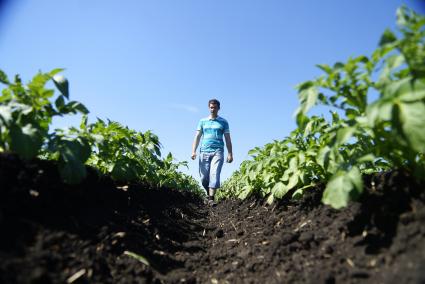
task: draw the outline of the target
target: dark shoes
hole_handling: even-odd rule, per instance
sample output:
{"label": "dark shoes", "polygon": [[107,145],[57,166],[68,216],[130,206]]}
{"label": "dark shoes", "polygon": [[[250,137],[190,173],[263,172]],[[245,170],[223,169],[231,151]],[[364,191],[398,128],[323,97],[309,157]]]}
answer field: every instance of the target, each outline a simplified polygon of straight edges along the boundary
{"label": "dark shoes", "polygon": [[207,201],[206,203],[210,206],[215,207],[217,204],[214,199],[214,197],[210,196],[208,196],[206,201]]}

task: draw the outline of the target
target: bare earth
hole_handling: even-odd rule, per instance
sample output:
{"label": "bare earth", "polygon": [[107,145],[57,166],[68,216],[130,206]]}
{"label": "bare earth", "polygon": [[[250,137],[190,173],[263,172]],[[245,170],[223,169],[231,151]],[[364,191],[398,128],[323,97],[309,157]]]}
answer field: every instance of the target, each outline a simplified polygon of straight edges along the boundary
{"label": "bare earth", "polygon": [[[322,187],[317,187],[299,201],[284,200],[268,206],[263,201],[253,198],[245,201],[225,200],[216,207],[207,207],[202,201],[183,190],[157,189],[152,190],[141,184],[117,184],[107,177],[101,177],[91,169],[86,180],[78,186],[63,185],[60,180],[55,166],[50,162],[36,160],[24,162],[12,155],[0,153],[0,283],[425,283],[425,187],[404,174],[396,171],[365,177],[366,192],[360,202],[354,202],[342,210],[335,210],[320,203]],[[132,253],[142,256],[138,260]]]}

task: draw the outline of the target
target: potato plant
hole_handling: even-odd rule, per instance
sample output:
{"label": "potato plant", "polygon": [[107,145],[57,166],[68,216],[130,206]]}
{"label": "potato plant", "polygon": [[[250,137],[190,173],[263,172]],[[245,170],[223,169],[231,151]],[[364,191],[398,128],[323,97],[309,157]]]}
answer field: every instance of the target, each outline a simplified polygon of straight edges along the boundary
{"label": "potato plant", "polygon": [[[170,153],[165,159],[161,157],[161,145],[157,136],[150,131],[142,133],[128,128],[117,122],[99,119],[94,123],[89,124],[87,116],[89,112],[85,106],[79,102],[69,100],[69,85],[68,80],[59,74],[63,69],[56,69],[46,73],[38,72],[28,84],[24,84],[17,74],[12,82],[4,72],[0,70],[0,83],[6,86],[2,91],[0,98],[0,152],[13,152],[25,159],[31,159],[36,157],[58,161],[60,174],[66,183],[79,183],[86,175],[86,165],[92,166],[104,174],[109,174],[113,179],[125,182],[143,182],[152,187],[163,187],[187,189],[199,194],[203,193],[198,184],[193,178],[178,171],[179,166],[188,166],[185,162],[175,163],[173,157]],[[78,113],[83,115],[81,124],[77,127],[70,127],[66,129],[50,129],[53,117]],[[45,87],[50,80],[60,93],[55,96],[55,91]]]}
{"label": "potato plant", "polygon": [[[239,171],[235,172],[224,184],[219,193],[219,197],[237,196],[242,199],[254,194],[267,198],[269,203],[290,193],[292,197],[299,197],[306,190],[319,183],[325,183],[326,187],[322,201],[335,208],[345,207],[350,199],[356,199],[363,191],[362,174],[397,168],[406,171],[419,178],[425,177],[425,132],[423,128],[425,122],[425,18],[404,6],[397,10],[397,20],[400,36],[387,29],[382,36],[379,46],[370,57],[362,56],[348,59],[345,63],[338,62],[331,66],[324,64],[317,66],[325,73],[318,78],[304,82],[297,87],[300,105],[295,114],[298,128],[282,141],[276,141],[254,149],[249,152],[253,159],[242,163]],[[308,111],[317,105],[321,105],[329,108],[331,116],[328,120],[323,117],[309,116]]]}

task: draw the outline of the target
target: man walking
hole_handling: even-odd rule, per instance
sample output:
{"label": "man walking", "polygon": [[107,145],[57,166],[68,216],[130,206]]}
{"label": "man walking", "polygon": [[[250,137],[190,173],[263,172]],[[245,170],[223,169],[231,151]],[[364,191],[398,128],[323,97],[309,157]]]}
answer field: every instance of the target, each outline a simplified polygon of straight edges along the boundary
{"label": "man walking", "polygon": [[192,147],[192,160],[196,159],[196,150],[202,136],[202,140],[200,148],[199,167],[201,182],[207,192],[209,204],[215,206],[214,196],[216,191],[220,186],[220,175],[224,160],[224,148],[223,135],[224,135],[227,151],[228,152],[226,161],[230,164],[233,160],[232,146],[230,134],[228,121],[218,115],[218,111],[220,110],[220,102],[215,99],[211,99],[208,103],[210,114],[207,118],[204,118],[199,121]]}

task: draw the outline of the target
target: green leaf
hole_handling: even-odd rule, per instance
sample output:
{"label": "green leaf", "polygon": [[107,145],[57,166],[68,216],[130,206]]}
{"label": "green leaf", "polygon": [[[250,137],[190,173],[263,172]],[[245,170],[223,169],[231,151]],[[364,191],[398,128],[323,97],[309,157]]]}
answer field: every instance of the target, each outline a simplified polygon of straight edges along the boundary
{"label": "green leaf", "polygon": [[405,7],[404,5],[399,8],[398,8],[396,12],[397,20],[397,24],[399,27],[403,27],[407,26],[410,21],[410,16],[409,18],[408,11],[409,11],[406,6]]}
{"label": "green leaf", "polygon": [[406,62],[405,56],[402,54],[395,54],[390,56],[385,59],[385,64],[382,72],[380,75],[378,85],[382,83],[379,81],[383,81],[385,84],[391,77],[393,72],[401,66]]}
{"label": "green leaf", "polygon": [[316,124],[317,120],[313,119],[309,120],[311,121],[306,120],[306,122],[308,123],[304,124],[303,129],[303,138],[305,138],[311,134],[313,130],[314,125]]}
{"label": "green leaf", "polygon": [[29,88],[37,93],[41,91],[43,91],[42,90],[47,82],[50,78],[48,75],[40,72],[38,72],[32,79],[30,83],[28,85]]}
{"label": "green leaf", "polygon": [[298,199],[302,197],[304,193],[304,189],[302,188],[297,189],[292,195],[293,200],[294,199]]}
{"label": "green leaf", "polygon": [[399,122],[395,124],[401,126],[402,135],[404,136],[408,143],[415,151],[425,153],[425,104],[422,101],[414,103],[404,103],[396,104],[394,114],[399,117],[393,118]]}
{"label": "green leaf", "polygon": [[254,189],[250,186],[245,186],[240,190],[242,191],[238,194],[238,198],[243,200],[247,198],[249,196],[250,196],[253,190]]}
{"label": "green leaf", "polygon": [[105,136],[100,134],[91,134],[90,136],[96,144],[103,144],[105,141]]}
{"label": "green leaf", "polygon": [[336,140],[337,145],[341,145],[345,143],[352,137],[355,132],[355,127],[346,127],[338,129],[337,133]]}
{"label": "green leaf", "polygon": [[12,110],[10,106],[11,105],[0,105],[0,125],[6,126],[6,127],[10,125],[12,121]]}
{"label": "green leaf", "polygon": [[354,109],[348,108],[345,111],[345,113],[347,117],[348,118],[352,120],[358,118],[360,114],[359,115],[359,111]]}
{"label": "green leaf", "polygon": [[4,84],[9,85],[10,83],[7,77],[6,73],[4,73],[1,69],[0,72],[0,82]]}
{"label": "green leaf", "polygon": [[89,110],[81,103],[76,101],[72,101],[67,104],[66,104],[64,109],[65,109],[67,113],[69,112],[74,113],[79,112],[83,114],[88,114],[89,112]]}
{"label": "green leaf", "polygon": [[271,205],[274,201],[274,195],[272,194],[270,194],[267,199],[267,201],[266,199],[267,204]]}
{"label": "green leaf", "polygon": [[325,64],[317,64],[316,66],[328,74],[331,74],[333,71],[331,67],[329,65]]}
{"label": "green leaf", "polygon": [[25,159],[29,159],[35,157],[40,149],[43,141],[43,136],[40,130],[32,125],[28,124],[22,127],[18,125],[14,124],[10,127],[10,136],[11,142],[10,149],[15,152],[19,155]]}
{"label": "green leaf", "polygon": [[80,123],[80,129],[84,130],[85,131],[87,130],[88,124],[88,117],[87,115],[83,115]]}
{"label": "green leaf", "polygon": [[81,182],[85,177],[86,175],[86,171],[85,166],[82,162],[77,159],[72,159],[68,158],[66,162],[62,163],[59,164],[59,171],[61,176],[65,183],[72,184],[77,184]]}
{"label": "green leaf", "polygon": [[17,85],[22,85],[22,80],[19,74],[16,74],[14,78],[14,83]]}
{"label": "green leaf", "polygon": [[117,161],[116,161],[112,169],[111,174],[114,179],[119,180],[134,180],[137,178],[137,174],[135,170],[136,169],[134,163],[129,159],[121,159]]}
{"label": "green leaf", "polygon": [[357,163],[374,162],[376,160],[376,156],[372,154],[367,154],[363,156],[358,159],[357,158]]}
{"label": "green leaf", "polygon": [[90,146],[86,140],[81,138],[75,139],[61,139],[58,146],[61,158],[59,168],[61,175],[65,182],[72,184],[79,183],[86,175],[85,161],[89,158],[91,151]]}
{"label": "green leaf", "polygon": [[304,82],[296,86],[296,89],[300,92],[306,89],[308,89],[314,86],[314,82],[312,81],[308,81]]}
{"label": "green leaf", "polygon": [[339,62],[338,62],[334,64],[333,68],[334,70],[343,69],[345,65],[343,63]]}
{"label": "green leaf", "polygon": [[293,173],[297,171],[298,167],[298,161],[297,157],[292,157],[291,159],[290,157],[289,164],[289,170]]}
{"label": "green leaf", "polygon": [[393,107],[393,103],[391,101],[385,100],[379,100],[369,105],[366,110],[367,122],[369,126],[374,127],[378,124],[386,121],[390,121],[392,116]]}
{"label": "green leaf", "polygon": [[368,57],[363,55],[360,55],[362,56],[357,56],[359,57],[355,58],[355,62],[362,62],[360,63],[366,64],[370,62]]}
{"label": "green leaf", "polygon": [[304,193],[305,189],[310,188],[316,185],[314,183],[310,183],[310,184],[305,185],[302,187],[296,189],[292,195],[293,200],[294,199],[298,199],[301,198]]}
{"label": "green leaf", "polygon": [[425,85],[424,81],[420,80],[413,80],[409,77],[392,83],[387,86],[384,93],[385,98],[397,98],[405,102],[411,102],[419,100],[425,99]]}
{"label": "green leaf", "polygon": [[379,45],[380,46],[382,46],[388,44],[394,43],[397,39],[395,35],[388,29],[386,29],[383,34],[380,40]]}
{"label": "green leaf", "polygon": [[360,195],[363,190],[363,183],[360,171],[357,167],[353,167],[350,171],[340,171],[335,174],[328,183],[325,190],[322,198],[322,202],[327,205],[329,205],[336,209],[339,209],[343,207],[346,207],[349,201],[356,198]]}
{"label": "green leaf", "polygon": [[9,88],[5,89],[4,90],[3,88],[2,93],[0,97],[0,104],[6,103],[12,100],[13,96],[13,93],[11,89]]}
{"label": "green leaf", "polygon": [[297,171],[293,173],[289,179],[287,186],[286,184],[287,190],[293,189],[291,188],[295,187],[298,183],[299,177],[300,176],[300,172],[298,169]]}
{"label": "green leaf", "polygon": [[68,81],[64,76],[57,74],[53,76],[52,79],[55,85],[62,94],[64,96],[67,98],[69,98],[69,85]]}
{"label": "green leaf", "polygon": [[289,190],[291,188],[288,188],[285,184],[281,182],[277,182],[273,187],[271,191],[273,194],[273,196],[279,199],[283,197]]}
{"label": "green leaf", "polygon": [[296,121],[299,128],[301,128],[301,129],[305,127],[305,125],[309,120],[307,116],[303,114],[303,109],[300,105],[300,107],[298,107],[294,114],[295,118],[296,116]]}
{"label": "green leaf", "polygon": [[318,92],[317,87],[313,86],[311,87],[303,90],[299,93],[299,97],[301,105],[301,113],[305,115],[309,110],[312,107],[316,104],[318,97]]}
{"label": "green leaf", "polygon": [[259,147],[255,147],[255,148],[248,151],[248,155],[253,156],[257,154],[259,154],[260,150],[260,149]]}
{"label": "green leaf", "polygon": [[56,68],[52,70],[47,74],[51,77],[52,77],[59,73],[64,71],[66,69],[62,68]]}
{"label": "green leaf", "polygon": [[330,156],[331,152],[331,148],[328,146],[324,146],[324,147],[320,149],[316,157],[316,160],[317,162],[322,168],[327,169],[329,164]]}
{"label": "green leaf", "polygon": [[60,113],[61,111],[65,105],[65,101],[64,96],[61,95],[56,99],[55,104],[56,107],[59,111]]}
{"label": "green leaf", "polygon": [[[372,58],[373,65],[369,67],[369,68],[376,65],[376,64],[390,52],[396,48],[392,45],[386,45],[376,49],[373,53],[371,58]],[[368,70],[373,70],[373,68],[372,68]]]}
{"label": "green leaf", "polygon": [[298,151],[298,164],[301,165],[305,163],[306,158],[306,154],[302,151]]}

